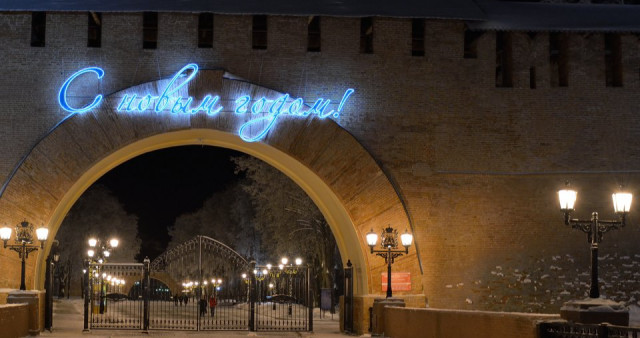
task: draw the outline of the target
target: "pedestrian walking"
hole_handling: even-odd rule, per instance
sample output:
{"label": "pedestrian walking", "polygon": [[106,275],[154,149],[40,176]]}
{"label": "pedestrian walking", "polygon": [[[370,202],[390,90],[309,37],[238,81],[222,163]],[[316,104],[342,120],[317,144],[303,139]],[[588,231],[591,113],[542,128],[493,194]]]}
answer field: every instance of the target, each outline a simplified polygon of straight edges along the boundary
{"label": "pedestrian walking", "polygon": [[204,297],[199,300],[200,317],[201,315],[201,317],[205,316],[207,309],[206,311],[207,304],[206,300]]}
{"label": "pedestrian walking", "polygon": [[217,304],[217,301],[215,297],[213,296],[212,295],[209,299],[209,304],[211,317],[214,317],[215,312],[215,308]]}

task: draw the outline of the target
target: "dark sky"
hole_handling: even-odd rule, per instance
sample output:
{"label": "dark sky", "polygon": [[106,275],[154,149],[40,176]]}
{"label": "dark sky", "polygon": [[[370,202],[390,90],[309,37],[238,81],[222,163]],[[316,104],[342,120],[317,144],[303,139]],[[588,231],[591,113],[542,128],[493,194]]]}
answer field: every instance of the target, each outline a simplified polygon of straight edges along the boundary
{"label": "dark sky", "polygon": [[141,155],[118,166],[99,179],[95,184],[104,184],[117,196],[127,212],[138,216],[138,230],[142,243],[140,259],[147,255],[152,260],[164,251],[169,240],[168,227],[173,225],[176,218],[182,214],[196,211],[201,207],[205,199],[238,179],[234,174],[234,165],[229,158],[243,154],[229,149],[206,146],[184,146],[159,150]]}

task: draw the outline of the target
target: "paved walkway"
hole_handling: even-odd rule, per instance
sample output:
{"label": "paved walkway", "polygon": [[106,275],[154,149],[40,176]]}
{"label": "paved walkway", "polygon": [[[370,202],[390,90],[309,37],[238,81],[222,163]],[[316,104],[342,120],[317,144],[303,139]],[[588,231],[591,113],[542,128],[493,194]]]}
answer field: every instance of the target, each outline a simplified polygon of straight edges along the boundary
{"label": "paved walkway", "polygon": [[92,337],[100,338],[115,337],[152,337],[156,336],[161,337],[165,336],[178,337],[241,337],[315,337],[322,338],[339,337],[344,338],[349,336],[340,333],[339,326],[338,315],[334,315],[332,320],[330,314],[325,315],[324,318],[319,318],[319,313],[314,314],[314,332],[265,332],[231,331],[186,332],[178,331],[150,331],[150,333],[146,334],[136,330],[92,330],[91,332],[83,333],[83,305],[81,299],[59,300],[55,299],[54,303],[53,326],[52,332],[46,331],[41,334],[42,337],[66,337],[70,338],[79,337],[87,338]]}

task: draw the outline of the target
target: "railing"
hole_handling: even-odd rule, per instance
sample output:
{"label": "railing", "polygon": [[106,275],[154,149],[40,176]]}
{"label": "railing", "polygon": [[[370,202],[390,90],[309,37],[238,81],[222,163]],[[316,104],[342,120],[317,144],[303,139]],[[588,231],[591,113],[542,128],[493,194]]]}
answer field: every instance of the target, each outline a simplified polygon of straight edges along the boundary
{"label": "railing", "polygon": [[627,327],[611,325],[606,323],[600,324],[586,324],[559,322],[544,322],[539,324],[539,337],[542,338],[638,338],[640,335],[640,327]]}

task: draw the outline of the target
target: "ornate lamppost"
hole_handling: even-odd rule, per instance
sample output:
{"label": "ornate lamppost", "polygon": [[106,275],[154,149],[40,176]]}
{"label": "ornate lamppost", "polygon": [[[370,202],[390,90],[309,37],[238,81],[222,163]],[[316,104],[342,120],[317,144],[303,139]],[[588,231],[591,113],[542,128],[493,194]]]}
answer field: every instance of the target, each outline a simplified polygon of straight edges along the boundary
{"label": "ornate lamppost", "polygon": [[371,253],[384,258],[387,265],[387,291],[386,298],[392,298],[391,275],[391,267],[394,262],[395,258],[407,254],[414,238],[407,230],[400,236],[402,244],[405,248],[405,250],[398,250],[398,231],[389,226],[382,231],[381,236],[382,240],[380,245],[385,249],[379,250],[374,249],[378,239],[378,235],[372,229],[366,236],[367,243],[370,247]]}
{"label": "ornate lamppost", "polygon": [[293,298],[293,275],[296,275],[302,263],[302,258],[295,258],[295,265],[289,263],[288,257],[282,257],[281,260],[281,264],[279,265],[279,269],[284,272],[287,276],[287,283],[288,291],[290,299],[288,307],[288,315],[292,316],[292,306],[291,301]]}
{"label": "ornate lamppost", "polygon": [[625,226],[626,220],[626,215],[629,213],[632,200],[632,194],[622,192],[612,194],[613,203],[615,212],[618,216],[618,220],[600,220],[597,212],[593,212],[590,220],[571,219],[571,214],[574,210],[574,206],[578,193],[574,190],[565,189],[558,191],[561,211],[564,213],[564,219],[565,225],[571,225],[572,228],[579,230],[587,234],[587,238],[591,248],[591,282],[589,296],[591,298],[599,298],[600,296],[598,281],[598,245],[602,240],[603,234],[612,230],[617,230]]}
{"label": "ornate lamppost", "polygon": [[622,192],[612,194],[615,213],[619,216],[617,220],[600,220],[597,212],[593,212],[590,220],[571,219],[571,212],[573,212],[577,194],[576,190],[565,189],[558,192],[560,207],[564,214],[564,223],[587,234],[587,239],[590,244],[591,262],[591,280],[589,298],[585,300],[575,300],[565,303],[560,310],[560,314],[563,319],[582,323],[593,324],[608,322],[616,325],[627,326],[629,322],[629,309],[622,303],[618,303],[608,299],[600,298],[600,294],[598,282],[598,245],[601,241],[604,233],[624,227],[626,222],[626,215],[629,213],[633,194]]}
{"label": "ornate lamppost", "polygon": [[[104,280],[108,275],[104,272],[100,273],[102,264],[105,263],[110,256],[112,251],[117,248],[119,244],[119,240],[115,238],[106,241],[92,237],[88,239],[87,243],[89,247],[87,250],[87,258],[85,262],[86,268],[82,271],[85,271],[85,291],[86,293],[84,306],[85,318],[88,318],[89,304],[89,297],[86,297],[89,294],[93,294],[93,282],[90,289],[88,284],[90,276],[93,275],[100,278],[100,289],[97,296],[99,301],[99,313],[103,314],[105,310],[106,300],[106,288]],[[86,322],[85,324],[85,330],[89,330]],[[94,266],[97,262],[98,266]]]}
{"label": "ornate lamppost", "polygon": [[[218,299],[217,298],[217,291],[220,291],[223,280],[220,278],[212,278],[211,281],[213,289],[213,292],[214,298]],[[206,281],[205,282],[206,284]]]}
{"label": "ornate lamppost", "polygon": [[7,245],[8,240],[11,238],[11,228],[7,227],[0,228],[0,239],[2,239],[4,243],[4,248],[8,248],[13,251],[17,252],[21,260],[21,279],[20,290],[26,290],[25,277],[25,262],[31,252],[44,248],[44,243],[48,236],[48,229],[44,227],[41,227],[35,230],[37,239],[40,241],[40,245],[33,245],[33,232],[34,230],[33,225],[25,220],[17,225],[15,228],[16,235],[15,242],[16,244]]}

